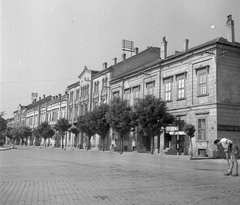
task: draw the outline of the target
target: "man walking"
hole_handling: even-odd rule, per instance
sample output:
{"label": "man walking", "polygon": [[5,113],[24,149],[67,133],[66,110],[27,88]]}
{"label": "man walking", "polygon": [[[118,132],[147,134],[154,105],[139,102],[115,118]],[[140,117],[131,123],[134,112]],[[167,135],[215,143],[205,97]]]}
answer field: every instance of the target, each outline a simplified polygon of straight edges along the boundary
{"label": "man walking", "polygon": [[[226,158],[228,163],[229,168],[227,173],[225,175],[229,176],[230,175],[234,176],[238,176],[238,165],[237,156],[239,152],[239,147],[230,140],[225,138],[220,139],[222,140],[215,140],[214,143],[216,145],[222,145],[226,154]],[[233,175],[232,172],[233,169],[235,163],[236,172]],[[229,161],[229,157],[230,159],[230,164]]]}

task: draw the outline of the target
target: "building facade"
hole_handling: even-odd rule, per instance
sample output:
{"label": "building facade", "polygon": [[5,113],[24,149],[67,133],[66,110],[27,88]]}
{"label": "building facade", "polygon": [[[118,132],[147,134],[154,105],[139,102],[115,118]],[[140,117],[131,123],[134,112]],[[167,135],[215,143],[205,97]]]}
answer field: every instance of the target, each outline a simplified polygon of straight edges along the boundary
{"label": "building facade", "polygon": [[[139,53],[137,47],[135,55],[127,59],[125,54],[122,55],[122,61],[118,62],[114,57],[112,65],[108,67],[107,63],[103,63],[103,69],[100,71],[89,70],[85,65],[83,72],[78,76],[78,81],[68,86],[64,96],[56,96],[48,100],[40,100],[27,106],[19,106],[17,111],[14,112],[14,118],[13,122],[14,126],[19,126],[25,124],[33,128],[44,120],[48,121],[53,126],[60,117],[66,117],[72,125],[77,122],[77,117],[93,110],[102,103],[110,103],[114,97],[118,97],[128,100],[130,107],[138,102],[138,98],[143,98],[147,95],[153,95],[163,99],[167,104],[168,109],[175,117],[175,122],[167,127],[160,136],[155,138],[155,151],[161,154],[181,154],[185,155],[190,153],[190,138],[183,132],[183,127],[186,123],[194,125],[196,129],[195,135],[192,139],[193,145],[193,154],[197,156],[222,156],[224,153],[213,144],[214,140],[226,137],[240,145],[240,47],[240,43],[235,42],[234,23],[230,14],[227,20],[227,39],[221,37],[191,48],[189,48],[189,39],[183,40],[183,50],[175,52],[175,54],[168,56],[167,51],[167,43],[166,38],[163,38],[160,48],[156,47],[149,47],[145,50]],[[150,151],[150,141],[148,137],[136,130],[131,132],[124,140],[124,150],[127,151],[137,150],[139,152],[146,152]],[[66,142],[67,147],[86,148],[88,140],[82,132],[77,137],[71,133],[67,133]],[[105,143],[105,149],[118,150],[117,133],[111,130],[108,138]],[[96,135],[91,138],[91,145],[92,149],[97,149],[101,148],[100,136]]]}

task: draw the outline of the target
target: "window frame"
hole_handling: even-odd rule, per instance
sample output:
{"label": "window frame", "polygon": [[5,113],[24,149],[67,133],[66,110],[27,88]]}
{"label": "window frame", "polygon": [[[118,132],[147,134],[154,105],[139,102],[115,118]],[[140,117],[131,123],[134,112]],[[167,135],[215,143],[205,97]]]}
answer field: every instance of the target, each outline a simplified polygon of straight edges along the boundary
{"label": "window frame", "polygon": [[[197,77],[197,95],[198,97],[205,96],[209,95],[209,84],[208,80],[209,76],[208,77],[209,73],[209,66],[204,66],[206,67],[195,68],[195,70]],[[203,86],[200,86],[200,76],[202,75],[205,74],[206,78],[205,87],[206,92],[205,93],[201,93],[201,87]]]}
{"label": "window frame", "polygon": [[[177,91],[176,96],[177,94],[176,98],[177,100],[181,100],[186,99],[186,78],[185,74],[181,74],[181,75],[176,76],[177,82],[177,86],[176,84],[177,89],[176,89]],[[183,82],[183,86],[181,89],[179,86],[180,84],[178,83],[182,80],[185,82]],[[183,96],[180,96],[180,91],[183,91]]]}
{"label": "window frame", "polygon": [[138,101],[140,97],[140,85],[138,86],[136,86],[132,88],[133,96],[133,104],[135,105]]}
{"label": "window frame", "polygon": [[[173,92],[173,88],[172,90],[173,86],[173,78],[172,76],[164,79],[163,78],[164,82],[164,100],[167,102],[171,102],[172,100]],[[168,93],[166,89],[167,89],[167,84],[170,84],[170,90],[168,90]],[[168,99],[166,94],[169,93],[169,99]]]}
{"label": "window frame", "polygon": [[[154,97],[155,85],[155,81],[149,81],[151,82],[146,82],[146,95],[153,95]],[[147,87],[151,85],[152,85],[152,87]]]}
{"label": "window frame", "polygon": [[[197,120],[197,141],[207,141],[207,117],[198,117]],[[202,123],[203,119],[205,122],[205,126],[203,130],[202,126]],[[199,120],[201,120],[201,128],[199,125]],[[204,131],[205,136],[203,139],[203,132]],[[201,132],[201,135],[198,133]]]}

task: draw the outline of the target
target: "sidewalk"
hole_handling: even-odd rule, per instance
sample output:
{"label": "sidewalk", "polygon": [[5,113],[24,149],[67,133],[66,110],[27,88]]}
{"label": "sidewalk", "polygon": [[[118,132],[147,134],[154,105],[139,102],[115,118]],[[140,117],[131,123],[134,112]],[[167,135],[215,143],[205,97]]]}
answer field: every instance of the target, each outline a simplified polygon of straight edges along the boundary
{"label": "sidewalk", "polygon": [[12,149],[11,148],[11,147],[6,146],[8,147],[2,146],[0,146],[0,151],[4,151]]}

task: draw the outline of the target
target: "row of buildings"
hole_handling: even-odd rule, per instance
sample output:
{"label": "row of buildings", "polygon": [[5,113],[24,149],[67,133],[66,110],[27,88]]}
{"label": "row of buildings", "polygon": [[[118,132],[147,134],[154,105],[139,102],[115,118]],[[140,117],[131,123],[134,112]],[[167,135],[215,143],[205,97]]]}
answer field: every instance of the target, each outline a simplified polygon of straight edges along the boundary
{"label": "row of buildings", "polygon": [[[178,150],[182,154],[189,154],[189,140],[183,131],[184,122],[194,124],[197,130],[193,139],[193,147],[194,155],[209,156],[222,156],[213,143],[215,139],[226,137],[240,145],[240,43],[235,42],[234,23],[230,14],[227,20],[227,39],[220,37],[204,43],[195,47],[189,48],[189,39],[184,40],[182,51],[176,51],[173,55],[167,56],[167,42],[164,37],[160,47],[149,47],[141,52],[136,47],[134,56],[126,58],[126,54],[123,53],[121,61],[117,63],[117,58],[113,58],[112,65],[108,66],[105,61],[100,72],[89,69],[85,66],[77,81],[67,87],[65,93],[54,96],[44,96],[26,106],[19,105],[18,109],[14,112],[14,116],[10,123],[14,126],[27,125],[33,128],[37,126],[43,121],[47,121],[53,126],[59,118],[66,118],[72,123],[76,122],[78,116],[83,115],[87,111],[91,111],[101,103],[110,103],[113,97],[117,96],[122,98],[128,100],[130,105],[137,103],[138,99],[150,94],[161,98],[166,101],[169,111],[175,116],[176,120],[174,124],[166,128],[160,137],[156,137],[156,141],[155,146],[156,152],[163,154],[176,154]],[[130,151],[134,148],[139,152],[145,152],[150,150],[150,142],[148,137],[136,130],[124,138],[124,151]],[[68,132],[65,143],[70,147],[86,148],[86,140],[83,133],[76,136]],[[117,133],[111,132],[105,143],[106,149],[118,150]],[[92,137],[91,142],[92,149],[97,149],[102,145],[97,135]],[[58,139],[56,134],[54,144]]]}

